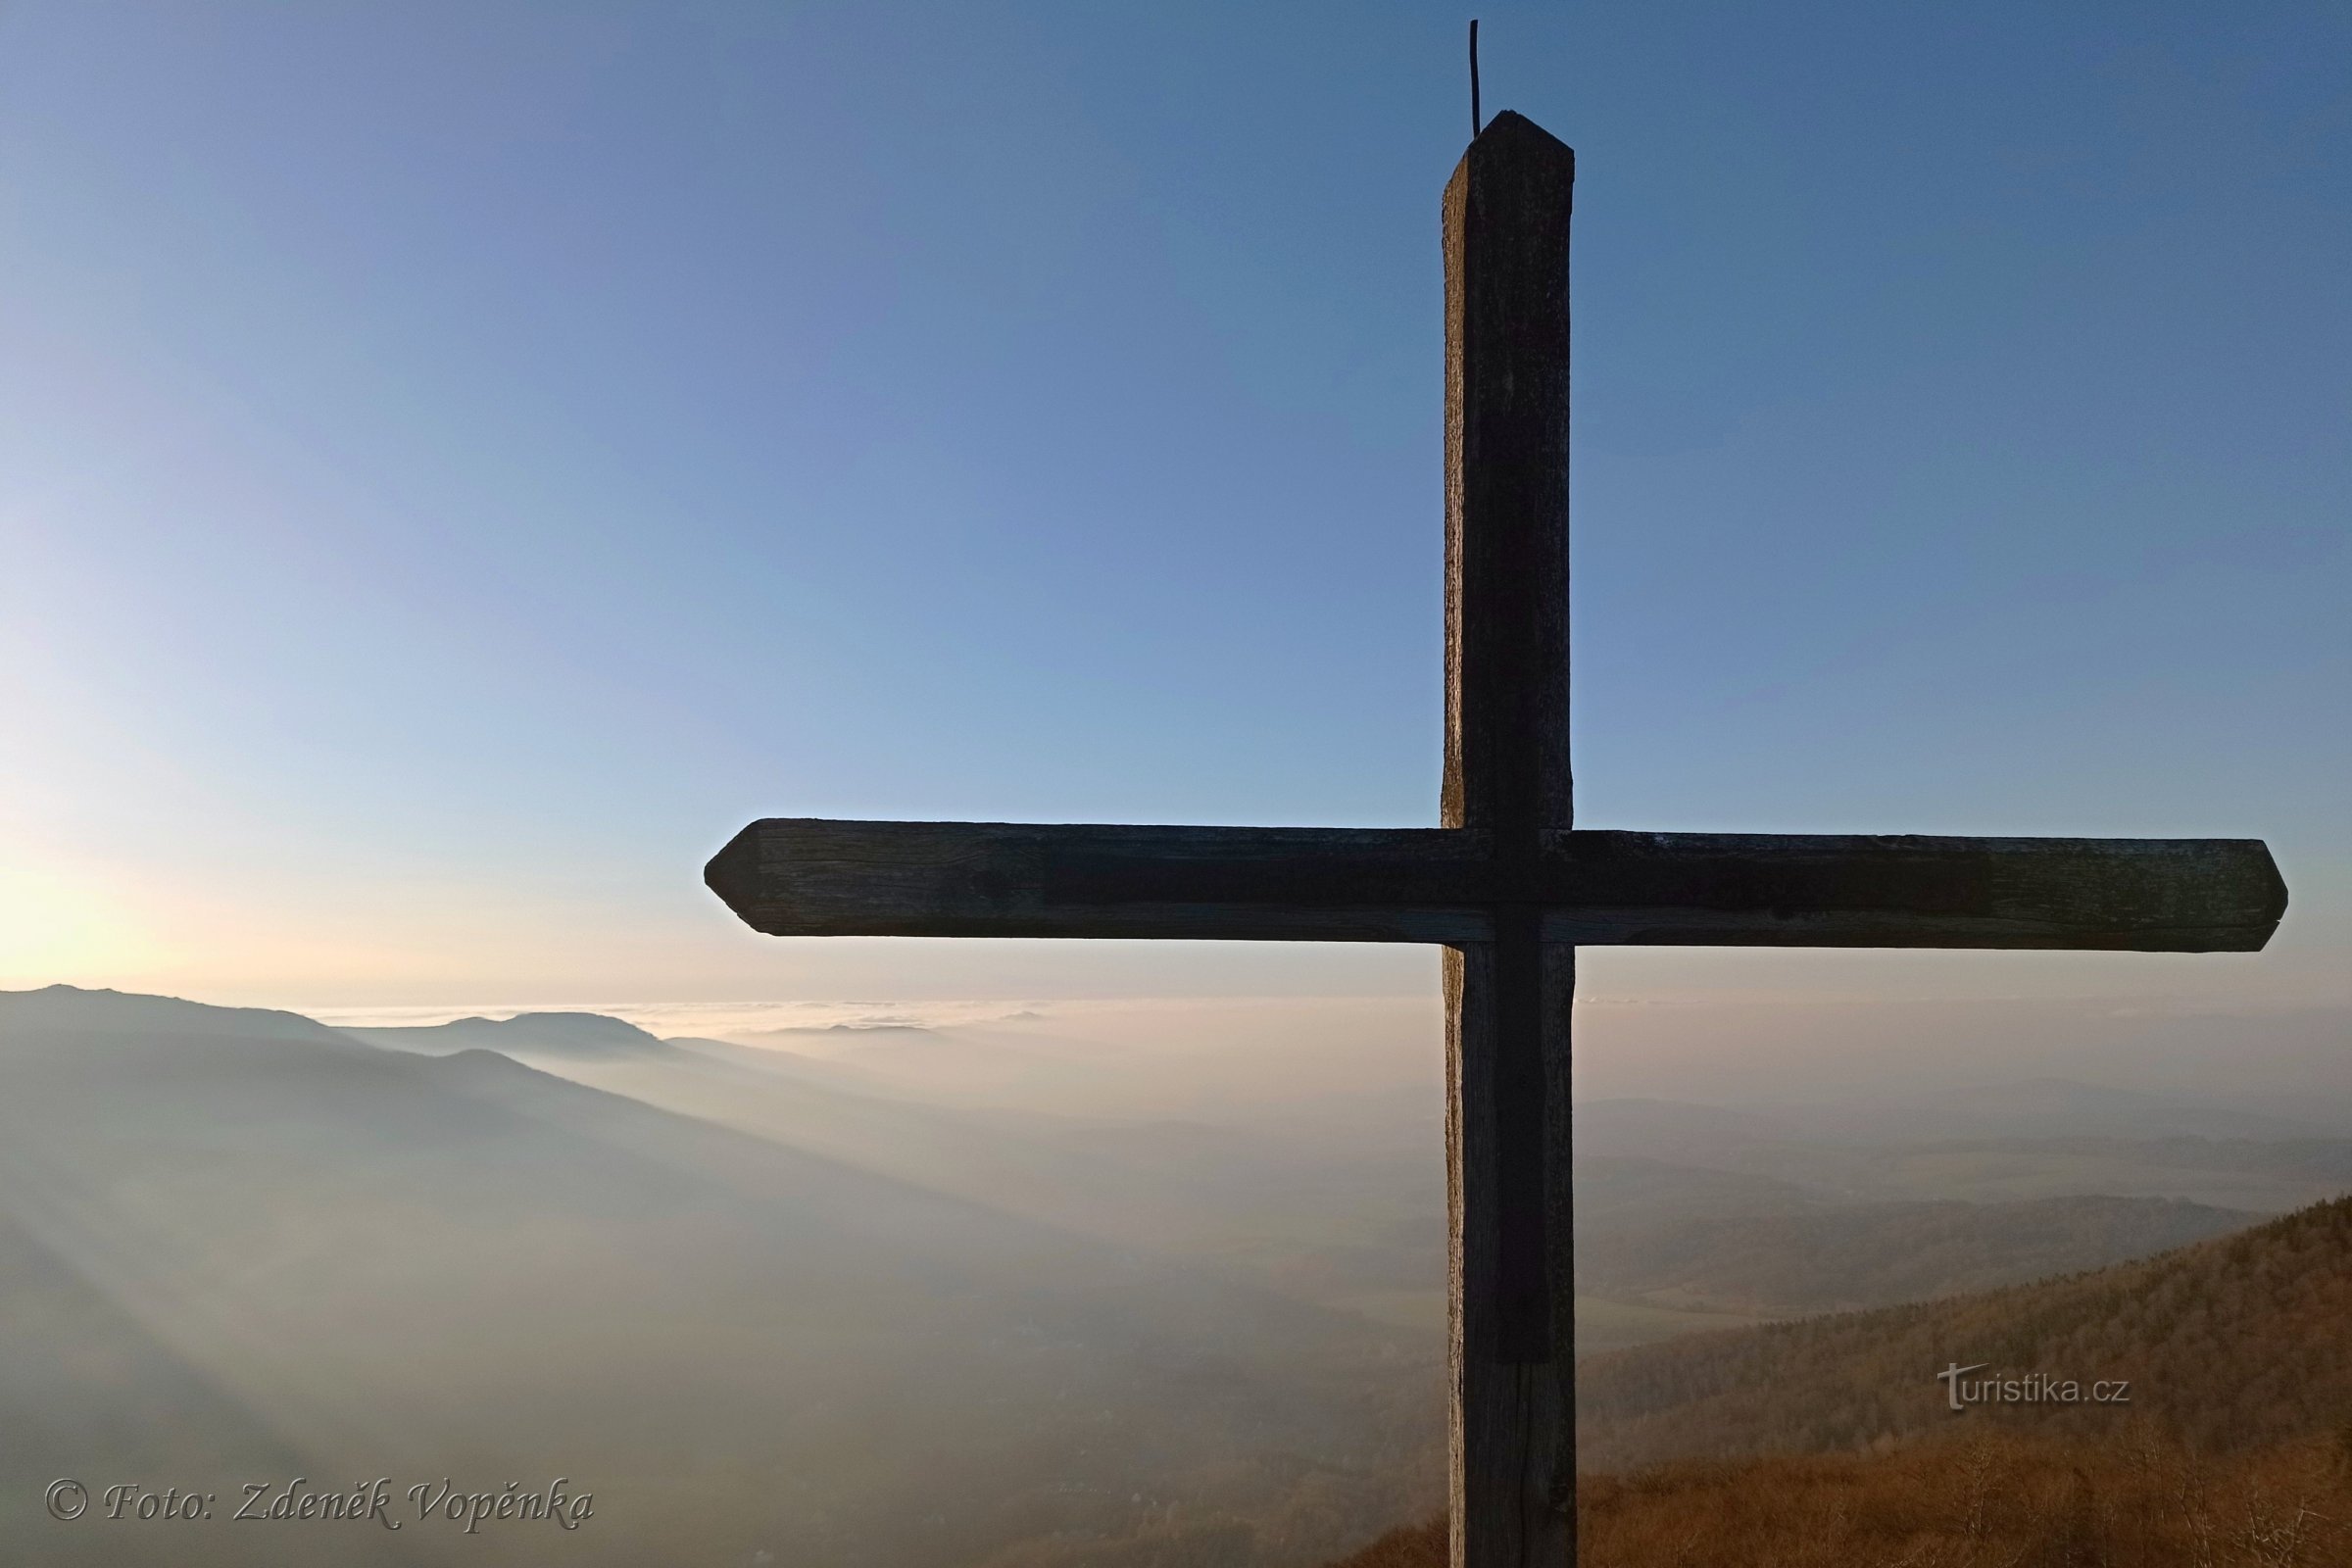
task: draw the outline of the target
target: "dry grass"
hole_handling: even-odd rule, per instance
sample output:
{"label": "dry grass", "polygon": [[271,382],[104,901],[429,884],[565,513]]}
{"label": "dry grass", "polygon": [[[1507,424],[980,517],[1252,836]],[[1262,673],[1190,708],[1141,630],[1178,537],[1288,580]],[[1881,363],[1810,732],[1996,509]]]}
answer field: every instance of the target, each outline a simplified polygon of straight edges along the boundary
{"label": "dry grass", "polygon": [[[1874,1455],[1813,1455],[1664,1464],[1626,1475],[1587,1477],[1580,1488],[1580,1563],[1586,1568],[2352,1568],[2352,1429],[2224,1459],[2201,1456],[2143,1424],[2097,1443],[2005,1432],[1988,1427]],[[1392,1533],[1334,1568],[1444,1568],[1446,1558],[1443,1520]]]}
{"label": "dry grass", "polygon": [[1446,1568],[1447,1557],[1446,1520],[1442,1516],[1423,1523],[1391,1531],[1331,1568]]}

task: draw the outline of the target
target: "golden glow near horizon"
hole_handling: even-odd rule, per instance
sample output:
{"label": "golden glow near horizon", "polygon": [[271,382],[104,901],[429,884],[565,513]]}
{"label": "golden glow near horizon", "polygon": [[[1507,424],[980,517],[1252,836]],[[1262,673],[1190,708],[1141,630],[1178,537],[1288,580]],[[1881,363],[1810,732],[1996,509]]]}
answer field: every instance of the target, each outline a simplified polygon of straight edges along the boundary
{"label": "golden glow near horizon", "polygon": [[[837,1005],[860,997],[928,1007],[973,998],[1122,1001],[1415,997],[1432,981],[1435,950],[1389,946],[829,939],[778,943],[747,933],[697,885],[590,898],[548,886],[493,886],[435,875],[364,877],[359,866],[297,866],[280,858],[245,877],[157,874],[111,860],[66,858],[0,837],[0,990],[33,989],[56,983],[174,995],[211,1003],[315,1009],[440,1009],[475,997],[520,1005],[542,998],[611,998],[614,1006]],[[2165,1011],[2347,1005],[2343,974],[2326,946],[2327,922],[2290,918],[2268,954],[2241,956],[1984,954],[1710,950],[1587,950],[1579,991],[1586,1003],[1814,1005],[2104,999]]]}
{"label": "golden glow near horizon", "polygon": [[74,871],[19,862],[10,864],[0,888],[0,989],[27,989],[54,983],[105,984],[107,976],[157,972],[170,968],[169,955],[136,920],[130,901]]}

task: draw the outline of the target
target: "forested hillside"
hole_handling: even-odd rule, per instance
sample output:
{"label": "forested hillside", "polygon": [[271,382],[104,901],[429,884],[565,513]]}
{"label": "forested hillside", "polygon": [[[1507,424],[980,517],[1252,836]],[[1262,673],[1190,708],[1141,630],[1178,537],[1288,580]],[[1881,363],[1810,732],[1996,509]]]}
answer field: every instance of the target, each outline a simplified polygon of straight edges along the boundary
{"label": "forested hillside", "polygon": [[[1703,1336],[1594,1358],[1580,1366],[1579,1560],[1589,1568],[1822,1568],[1851,1564],[2001,1568],[2343,1568],[2352,1562],[2352,1197],[2139,1262],[1944,1301]],[[1954,1413],[1935,1373],[1954,1364],[1987,1363],[1980,1377],[2129,1380],[2129,1403],[1982,1403]],[[1444,1520],[1394,1531],[1332,1568],[1444,1568]]]}
{"label": "forested hillside", "polygon": [[1587,1470],[1616,1470],[1670,1457],[1832,1451],[1888,1443],[1953,1422],[1938,1371],[1984,1362],[1986,1377],[2130,1380],[2130,1411],[2095,1404],[1988,1406],[1966,1417],[2095,1440],[2114,1431],[2126,1414],[2151,1416],[2200,1450],[2224,1451],[2290,1439],[2352,1418],[2352,1199],[2337,1199],[2235,1235],[2095,1272],[1945,1300],[1702,1336],[1592,1358],[1579,1367],[1580,1459]]}

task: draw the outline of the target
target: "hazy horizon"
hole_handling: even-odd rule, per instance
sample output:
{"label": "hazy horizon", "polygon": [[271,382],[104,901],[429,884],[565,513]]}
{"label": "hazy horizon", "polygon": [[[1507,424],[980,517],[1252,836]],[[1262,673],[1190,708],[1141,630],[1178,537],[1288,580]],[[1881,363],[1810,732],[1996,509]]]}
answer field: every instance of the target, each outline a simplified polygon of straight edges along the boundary
{"label": "hazy horizon", "polygon": [[[1581,998],[1573,1093],[1578,1101],[1645,1097],[1696,1104],[1779,1106],[1907,1102],[1945,1092],[2050,1080],[2313,1115],[2317,1127],[2352,1116],[2352,1008],[2289,1004],[2190,1008],[2107,998],[1823,1002],[1770,995],[1677,999]],[[1421,996],[1326,998],[1031,998],[674,1004],[572,1000],[382,1007],[284,1006],[279,1009],[345,1029],[424,1028],[465,1019],[581,1013],[617,1018],[663,1040],[717,1038],[821,1057],[856,1049],[863,1036],[917,1029],[963,1041],[1052,1039],[1106,1080],[1149,1060],[1127,1103],[1135,1116],[1175,1108],[1198,1090],[1286,1098],[1381,1086],[1425,1092],[1433,1114],[1442,1097],[1443,1011],[1435,990]],[[210,1004],[270,1005],[200,996],[181,999]]]}

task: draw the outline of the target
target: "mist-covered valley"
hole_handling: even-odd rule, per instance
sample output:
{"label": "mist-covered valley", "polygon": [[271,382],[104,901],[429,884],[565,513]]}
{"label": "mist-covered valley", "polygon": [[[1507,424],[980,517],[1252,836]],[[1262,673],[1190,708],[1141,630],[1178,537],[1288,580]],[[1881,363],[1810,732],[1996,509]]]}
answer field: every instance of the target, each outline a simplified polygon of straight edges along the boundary
{"label": "mist-covered valley", "polygon": [[[57,987],[0,997],[0,1538],[11,1560],[68,1563],[436,1562],[989,1565],[1316,1563],[1435,1506],[1442,1478],[1445,1201],[1438,1043],[1402,1028],[1367,1042],[1351,1072],[1345,1042],[1118,1036],[1077,1016],[662,1036],[593,1012],[337,1029],[298,1015]],[[2341,1128],[2172,1094],[2020,1080],[1936,1098],[1737,1108],[1631,1096],[1586,1101],[1577,1110],[1580,1351],[1596,1353],[1698,1331],[1980,1291],[2164,1251],[2352,1188],[2352,1141]],[[248,1484],[389,1484],[392,1520],[232,1520]],[[420,1518],[408,1491],[542,1494],[558,1477],[593,1510],[582,1520]],[[209,1521],[107,1519],[109,1486],[215,1494]],[[63,1477],[90,1488],[90,1511],[68,1523],[48,1516],[42,1490]]]}

